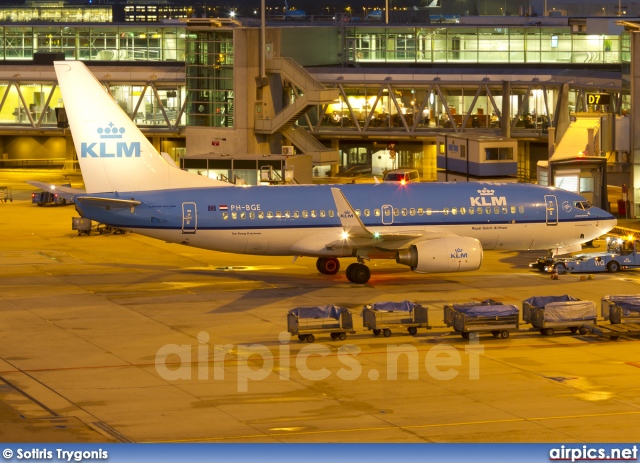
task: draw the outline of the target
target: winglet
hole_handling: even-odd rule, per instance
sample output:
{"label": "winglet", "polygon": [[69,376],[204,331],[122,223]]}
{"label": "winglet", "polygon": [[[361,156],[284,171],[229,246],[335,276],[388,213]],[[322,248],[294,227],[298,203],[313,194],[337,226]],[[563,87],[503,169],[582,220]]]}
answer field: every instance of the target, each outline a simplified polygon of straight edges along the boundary
{"label": "winglet", "polygon": [[339,188],[331,188],[331,190],[341,224],[345,232],[349,232],[351,235],[371,237],[373,235],[364,225],[342,192]]}

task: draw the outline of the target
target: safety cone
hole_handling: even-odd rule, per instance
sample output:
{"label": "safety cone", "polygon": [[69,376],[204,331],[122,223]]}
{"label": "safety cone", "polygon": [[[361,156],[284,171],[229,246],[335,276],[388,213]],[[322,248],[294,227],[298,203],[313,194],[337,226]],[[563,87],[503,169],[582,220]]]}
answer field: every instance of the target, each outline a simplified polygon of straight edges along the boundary
{"label": "safety cone", "polygon": [[559,276],[557,267],[558,266],[554,267],[553,274],[552,272],[551,279],[554,280],[558,280],[559,278]]}

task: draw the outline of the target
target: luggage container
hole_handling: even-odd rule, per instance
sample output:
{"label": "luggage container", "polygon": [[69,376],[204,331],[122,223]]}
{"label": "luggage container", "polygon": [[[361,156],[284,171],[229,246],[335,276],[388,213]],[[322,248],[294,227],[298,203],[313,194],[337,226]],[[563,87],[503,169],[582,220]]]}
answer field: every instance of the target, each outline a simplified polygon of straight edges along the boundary
{"label": "luggage container", "polygon": [[482,305],[486,306],[495,305],[503,305],[502,302],[497,301],[490,299],[488,299],[481,302],[472,301],[467,303],[452,304],[448,304],[444,306],[444,322],[448,327],[452,327],[454,323],[454,317],[455,313],[458,308],[471,307]]}
{"label": "luggage container", "polygon": [[302,307],[292,309],[288,312],[287,319],[288,331],[293,335],[297,335],[299,340],[310,343],[314,342],[316,334],[329,333],[332,339],[337,339],[342,340],[346,339],[347,333],[354,334],[352,315],[350,311],[345,308],[332,305],[324,306]]}
{"label": "luggage container", "polygon": [[419,304],[404,300],[401,302],[382,302],[366,305],[362,311],[363,323],[365,329],[372,330],[374,335],[378,336],[382,333],[385,337],[389,337],[392,333],[392,329],[406,329],[411,336],[417,334],[417,329],[423,327],[429,329],[428,322],[428,312],[426,308]]}
{"label": "luggage container", "polygon": [[611,324],[632,323],[640,323],[640,295],[609,295],[603,297],[601,303],[601,312],[604,320],[609,320]]}
{"label": "luggage container", "polygon": [[92,222],[90,219],[81,217],[72,217],[72,230],[77,230],[79,236],[83,234],[90,235],[92,228]]}
{"label": "luggage container", "polygon": [[586,324],[595,324],[597,320],[597,316],[595,303],[591,301],[586,301],[578,300],[576,301],[554,302],[547,303],[544,307],[533,307],[531,310],[531,323],[533,327],[539,329],[541,334],[547,335],[551,335],[557,330],[568,330],[574,334],[579,331],[582,334],[587,334],[587,329],[583,326]]}
{"label": "luggage container", "polygon": [[503,304],[495,305],[484,305],[480,304],[472,305],[461,305],[453,309],[453,326],[456,331],[460,333],[463,338],[468,339],[476,336],[483,332],[490,332],[493,336],[505,339],[509,337],[510,331],[518,329],[519,323],[519,310],[516,306]]}
{"label": "luggage container", "polygon": [[578,299],[568,295],[563,295],[559,296],[535,296],[530,298],[523,301],[523,321],[526,323],[531,323],[531,309],[536,307],[540,308],[544,308],[546,304],[556,302],[577,301]]}

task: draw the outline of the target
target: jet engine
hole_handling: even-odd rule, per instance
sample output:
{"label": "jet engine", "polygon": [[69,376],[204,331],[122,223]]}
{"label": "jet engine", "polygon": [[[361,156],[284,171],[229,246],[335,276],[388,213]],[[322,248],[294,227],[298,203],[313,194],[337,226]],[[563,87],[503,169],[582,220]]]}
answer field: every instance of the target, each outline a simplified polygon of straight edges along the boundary
{"label": "jet engine", "polygon": [[482,263],[483,251],[480,243],[476,238],[454,236],[456,237],[446,237],[420,241],[406,249],[398,250],[396,257],[396,262],[410,267],[412,271],[419,273],[436,273],[470,271],[477,270]]}

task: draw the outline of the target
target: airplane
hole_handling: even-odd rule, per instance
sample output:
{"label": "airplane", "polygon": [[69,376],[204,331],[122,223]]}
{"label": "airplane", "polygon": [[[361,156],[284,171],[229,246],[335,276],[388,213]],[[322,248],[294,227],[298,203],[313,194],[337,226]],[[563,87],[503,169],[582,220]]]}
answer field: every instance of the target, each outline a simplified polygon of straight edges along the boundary
{"label": "airplane", "polygon": [[557,254],[581,250],[581,245],[611,231],[617,220],[606,211],[594,207],[580,195],[560,189],[529,184],[460,182],[456,183],[380,182],[373,184],[255,186],[237,186],[181,170],[159,153],[81,61],[61,61],[54,64],[86,189],[73,196],[77,211],[84,217],[112,226],[173,243],[232,253],[274,256],[315,257],[318,272],[334,276],[340,269],[340,258],[357,258],[346,270],[347,280],[357,284],[368,283],[371,273],[365,262],[377,258],[392,259],[418,273],[473,271],[481,266],[484,249],[513,250],[553,250]]}
{"label": "airplane", "polygon": [[284,17],[285,20],[289,19],[289,20],[293,19],[294,20],[299,19],[297,20],[306,19],[307,16],[305,11],[303,10],[293,9],[289,9],[288,5],[287,0],[285,0]]}

